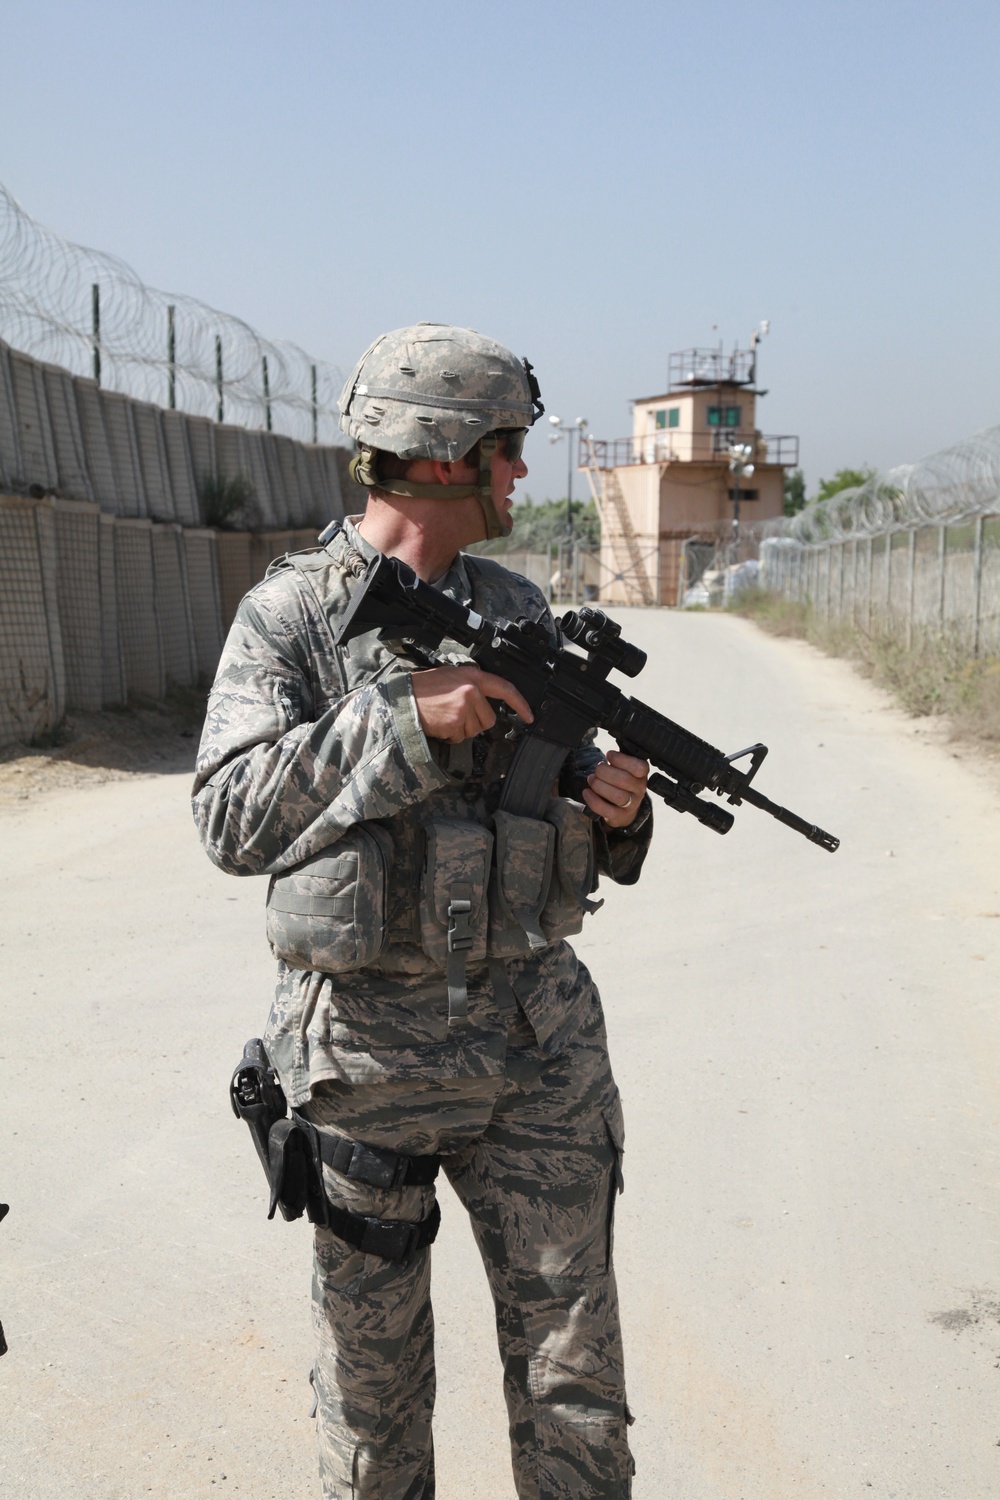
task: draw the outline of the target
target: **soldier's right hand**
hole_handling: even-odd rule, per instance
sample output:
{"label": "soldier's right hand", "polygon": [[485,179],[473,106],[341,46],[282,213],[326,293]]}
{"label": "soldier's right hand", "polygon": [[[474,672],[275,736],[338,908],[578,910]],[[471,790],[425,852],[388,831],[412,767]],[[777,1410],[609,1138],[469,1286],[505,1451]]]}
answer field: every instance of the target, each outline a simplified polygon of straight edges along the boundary
{"label": "soldier's right hand", "polygon": [[507,680],[470,664],[438,667],[411,673],[412,688],[421,725],[426,735],[452,743],[459,743],[493,727],[498,715],[489,700],[493,699],[508,704],[527,724],[533,720],[532,711],[520,692]]}

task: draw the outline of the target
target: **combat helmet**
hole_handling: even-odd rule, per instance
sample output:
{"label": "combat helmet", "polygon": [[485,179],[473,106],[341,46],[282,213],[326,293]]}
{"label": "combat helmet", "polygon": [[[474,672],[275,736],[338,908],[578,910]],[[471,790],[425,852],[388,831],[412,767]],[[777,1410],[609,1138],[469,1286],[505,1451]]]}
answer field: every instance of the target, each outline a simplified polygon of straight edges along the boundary
{"label": "combat helmet", "polygon": [[[483,509],[488,539],[511,529],[500,521],[492,498],[491,459],[498,446],[497,431],[512,429],[522,434],[543,412],[539,388],[530,363],[473,330],[437,323],[423,323],[382,334],[362,356],[343,388],[339,402],[341,428],[358,442],[359,452],[350,469],[358,483],[400,495],[439,499],[460,499],[475,495]],[[458,461],[479,442],[480,470],[476,484],[442,485],[383,478],[378,473],[377,452],[391,453],[404,460],[423,458],[440,461]]]}

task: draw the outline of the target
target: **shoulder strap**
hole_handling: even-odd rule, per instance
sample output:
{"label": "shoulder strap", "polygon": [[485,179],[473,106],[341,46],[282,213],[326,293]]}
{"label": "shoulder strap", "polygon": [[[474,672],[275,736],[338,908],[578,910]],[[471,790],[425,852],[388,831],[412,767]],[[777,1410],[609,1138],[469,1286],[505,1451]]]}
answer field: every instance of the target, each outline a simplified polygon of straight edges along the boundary
{"label": "shoulder strap", "polygon": [[305,559],[316,554],[289,554],[285,560],[295,574],[303,591],[308,593],[315,607],[329,650],[329,659],[335,671],[341,695],[347,692],[347,681],[341,656],[341,648],[336,644],[327,608],[314,576],[319,570],[315,567],[310,567]]}

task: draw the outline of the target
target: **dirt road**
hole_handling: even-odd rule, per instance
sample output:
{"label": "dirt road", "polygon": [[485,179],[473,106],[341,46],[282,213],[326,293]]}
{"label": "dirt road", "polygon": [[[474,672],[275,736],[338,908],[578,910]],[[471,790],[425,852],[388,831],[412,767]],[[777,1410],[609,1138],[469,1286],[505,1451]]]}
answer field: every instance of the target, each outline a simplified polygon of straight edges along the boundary
{"label": "dirt road", "polygon": [[[868,1495],[909,1500],[986,1500],[1000,1492],[1000,1200],[996,1170],[1000,1089],[998,781],[925,737],[843,664],[763,635],[741,619],[629,611],[626,630],[653,653],[639,695],[727,748],[768,740],[761,789],[843,837],[832,858],[748,808],[724,840],[664,810],[642,884],[612,891],[579,945],[602,985],[628,1126],[627,1187],[617,1219],[617,1251],[629,1360],[637,1500],[797,1500]],[[317,1495],[309,1405],[308,1228],[265,1223],[260,1170],[224,1098],[230,1069],[266,1014],[272,964],[262,934],[263,883],[225,878],[199,852],[188,817],[186,774],[166,774],[48,793],[2,807],[2,1198],[12,1210],[0,1229],[0,1312],[12,1351],[0,1364],[0,1474],[15,1500],[184,1500],[233,1493],[251,1500]],[[440,1500],[513,1495],[488,1297],[467,1226],[446,1187],[435,1267],[440,1386],[437,1436]]]}

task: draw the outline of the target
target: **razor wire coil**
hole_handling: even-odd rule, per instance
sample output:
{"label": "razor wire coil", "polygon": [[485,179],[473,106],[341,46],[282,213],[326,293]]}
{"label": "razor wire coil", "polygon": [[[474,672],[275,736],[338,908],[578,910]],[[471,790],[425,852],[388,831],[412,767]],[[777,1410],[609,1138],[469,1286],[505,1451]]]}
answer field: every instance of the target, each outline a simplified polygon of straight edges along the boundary
{"label": "razor wire coil", "polygon": [[170,294],[148,287],[128,264],[113,255],[75,244],[34,220],[0,183],[0,336],[15,348],[83,376],[99,375],[100,385],[139,399],[213,418],[238,425],[273,430],[307,442],[344,443],[336,402],[345,377],[338,367],[312,357],[292,342],[266,340],[244,321],[189,296]]}
{"label": "razor wire coil", "polygon": [[812,503],[794,516],[764,523],[760,528],[761,536],[784,536],[807,546],[857,539],[928,525],[958,524],[980,515],[1000,512],[1000,426],[992,426],[913,463],[900,465],[874,474],[864,485],[837,492],[827,500]]}

